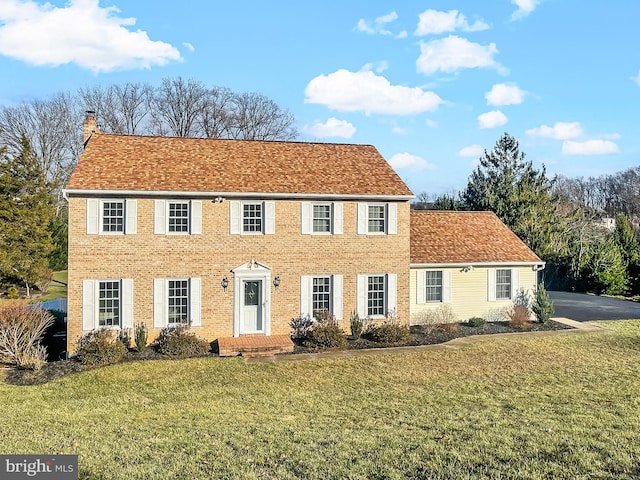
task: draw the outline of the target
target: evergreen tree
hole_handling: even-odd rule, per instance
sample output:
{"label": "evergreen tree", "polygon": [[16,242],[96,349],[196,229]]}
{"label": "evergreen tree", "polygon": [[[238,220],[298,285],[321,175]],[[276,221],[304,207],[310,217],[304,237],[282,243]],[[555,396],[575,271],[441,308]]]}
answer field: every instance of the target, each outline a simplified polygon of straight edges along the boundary
{"label": "evergreen tree", "polygon": [[48,256],[53,248],[51,237],[48,227],[54,214],[54,206],[55,200],[52,194],[52,187],[47,180],[44,172],[27,138],[22,136],[20,152],[13,157],[7,156],[6,149],[0,157],[0,277],[7,279],[17,279],[24,283],[29,296],[29,288],[48,272]]}
{"label": "evergreen tree", "polygon": [[621,295],[626,293],[628,289],[628,284],[625,264],[619,246],[614,240],[609,238],[600,242],[593,247],[586,268],[584,275],[589,281],[589,290],[610,295]]}
{"label": "evergreen tree", "polygon": [[538,172],[519,149],[519,143],[515,138],[506,133],[497,141],[493,151],[485,151],[476,170],[471,174],[467,187],[462,193],[462,199],[467,209],[479,211],[485,210],[492,211],[521,239],[542,258],[556,250],[554,243],[559,223],[556,198],[552,193],[553,181],[547,178],[544,166]]}
{"label": "evergreen tree", "polygon": [[536,318],[539,323],[547,323],[552,315],[553,315],[555,310],[554,305],[549,296],[545,288],[543,283],[540,283],[536,289],[533,303],[532,310]]}
{"label": "evergreen tree", "polygon": [[615,229],[613,233],[614,242],[618,245],[623,261],[626,267],[627,275],[627,279],[629,286],[630,293],[636,294],[640,289],[639,281],[640,273],[640,245],[627,216],[621,212],[616,218]]}

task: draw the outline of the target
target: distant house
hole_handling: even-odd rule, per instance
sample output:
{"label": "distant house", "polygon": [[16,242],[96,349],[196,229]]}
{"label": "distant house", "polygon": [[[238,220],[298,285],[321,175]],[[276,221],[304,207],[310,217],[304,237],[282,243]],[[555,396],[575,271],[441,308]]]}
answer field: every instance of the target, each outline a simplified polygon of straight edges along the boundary
{"label": "distant house", "polygon": [[484,316],[492,310],[509,305],[519,288],[531,292],[537,287],[539,270],[544,269],[544,262],[491,212],[426,211],[413,210],[411,214],[411,243],[410,300],[412,321],[416,321],[424,310],[433,309],[445,304],[449,305],[459,320],[466,320],[473,316]]}
{"label": "distant house", "polygon": [[124,329],[143,321],[149,326],[152,340],[164,326],[190,324],[199,335],[210,340],[228,337],[288,335],[290,318],[327,309],[348,329],[349,312],[356,311],[363,317],[383,318],[391,310],[405,323],[409,318],[409,249],[411,192],[373,145],[225,140],[115,135],[96,132],[93,116],[85,121],[86,147],[64,191],[69,203],[68,348],[72,352],[80,335],[97,328]]}

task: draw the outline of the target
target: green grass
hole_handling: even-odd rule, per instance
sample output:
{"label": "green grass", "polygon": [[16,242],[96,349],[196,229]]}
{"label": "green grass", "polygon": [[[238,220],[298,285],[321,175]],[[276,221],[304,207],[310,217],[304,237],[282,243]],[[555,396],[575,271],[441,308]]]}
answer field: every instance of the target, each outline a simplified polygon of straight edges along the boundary
{"label": "green grass", "polygon": [[275,364],[246,364],[240,359],[201,359],[129,363],[72,375],[43,386],[19,387],[0,384],[3,420],[0,427],[1,453],[79,453],[80,478],[105,479],[388,479],[424,478],[445,479],[628,479],[640,477],[640,321],[605,323],[613,332],[580,335],[518,336],[470,345],[460,349]]}
{"label": "green grass", "polygon": [[53,280],[50,285],[46,294],[36,299],[40,302],[51,300],[59,298],[67,298],[67,290],[68,276],[67,271],[60,271],[58,272],[54,272],[53,276]]}

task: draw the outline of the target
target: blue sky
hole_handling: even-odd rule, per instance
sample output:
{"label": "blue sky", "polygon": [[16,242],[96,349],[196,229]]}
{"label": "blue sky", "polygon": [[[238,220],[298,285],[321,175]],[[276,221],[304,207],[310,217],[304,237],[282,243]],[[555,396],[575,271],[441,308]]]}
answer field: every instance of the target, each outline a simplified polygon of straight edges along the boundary
{"label": "blue sky", "polygon": [[533,0],[381,1],[327,0],[320,2],[286,0],[230,2],[199,0],[164,2],[141,0],[0,0],[0,105],[13,105],[92,85],[137,82],[157,84],[165,77],[195,78],[208,85],[264,94],[295,114],[302,140],[374,144],[416,194],[422,192],[439,193],[462,189],[484,148],[490,149],[505,131],[515,136],[536,167],[544,163],[551,174],[595,176],[640,165],[640,35],[636,20],[640,17],[640,2],[633,0]]}

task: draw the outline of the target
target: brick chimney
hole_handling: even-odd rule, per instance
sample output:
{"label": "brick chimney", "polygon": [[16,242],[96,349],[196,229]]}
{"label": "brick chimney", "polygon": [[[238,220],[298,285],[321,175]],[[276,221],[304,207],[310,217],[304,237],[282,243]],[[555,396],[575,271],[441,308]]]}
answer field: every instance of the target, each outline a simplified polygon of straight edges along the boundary
{"label": "brick chimney", "polygon": [[99,131],[98,128],[97,123],[95,119],[95,111],[87,110],[85,119],[83,123],[83,141],[85,146],[90,138],[94,132]]}

